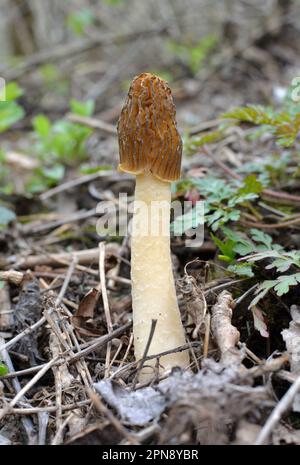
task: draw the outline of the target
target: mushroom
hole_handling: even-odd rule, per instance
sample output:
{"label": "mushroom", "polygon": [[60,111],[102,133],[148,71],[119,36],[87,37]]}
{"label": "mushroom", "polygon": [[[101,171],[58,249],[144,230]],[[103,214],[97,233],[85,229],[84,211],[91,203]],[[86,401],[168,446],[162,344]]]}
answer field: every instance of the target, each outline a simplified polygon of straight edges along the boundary
{"label": "mushroom", "polygon": [[[136,360],[142,360],[149,338],[152,320],[158,321],[147,354],[153,355],[174,349],[185,344],[185,335],[178,306],[172,267],[170,247],[170,225],[171,183],[180,177],[182,142],[176,126],[175,117],[176,113],[170,89],[165,81],[150,73],[143,73],[133,80],[118,122],[118,132],[120,159],[119,170],[136,175],[136,181],[131,243],[131,271],[134,345]],[[175,366],[186,368],[189,363],[188,351],[170,353],[161,357],[159,372],[163,373]],[[152,376],[157,360],[153,359],[146,362],[138,379],[145,381]]]}

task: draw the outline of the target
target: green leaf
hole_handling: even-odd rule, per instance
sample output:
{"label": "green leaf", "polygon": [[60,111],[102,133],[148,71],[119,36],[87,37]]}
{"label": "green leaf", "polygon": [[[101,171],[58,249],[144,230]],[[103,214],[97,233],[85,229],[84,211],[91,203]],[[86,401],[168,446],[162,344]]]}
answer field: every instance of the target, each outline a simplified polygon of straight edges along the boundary
{"label": "green leaf", "polygon": [[19,97],[23,95],[23,89],[15,82],[11,82],[7,84],[5,89],[6,97],[6,101],[11,101],[15,100]]}
{"label": "green leaf", "polygon": [[176,236],[181,236],[186,231],[193,228],[197,228],[199,225],[204,223],[203,213],[203,209],[198,206],[193,208],[183,215],[177,216],[171,225],[171,232]]}
{"label": "green leaf", "polygon": [[274,288],[274,289],[279,297],[289,292],[289,290],[290,286],[294,286],[300,283],[300,273],[296,273],[298,274],[290,275],[282,275],[277,278],[277,283]]}
{"label": "green leaf", "polygon": [[269,291],[271,289],[277,284],[277,281],[275,280],[265,280],[257,289],[255,293],[256,294],[258,294],[256,296],[251,302],[249,306],[249,308],[250,308],[256,305]]}
{"label": "green leaf", "polygon": [[6,226],[12,221],[16,219],[16,217],[15,213],[11,210],[2,205],[0,205],[0,226]]}
{"label": "green leaf", "polygon": [[190,71],[195,75],[201,67],[205,59],[218,42],[218,38],[214,35],[207,35],[201,39],[199,43],[195,45],[191,44],[178,43],[172,40],[167,41],[167,45],[168,49],[175,55],[180,58],[183,63],[189,67]]}
{"label": "green leaf", "polygon": [[81,116],[90,116],[93,114],[95,106],[95,102],[91,99],[88,100],[84,102],[77,101],[79,100],[72,99],[70,102],[70,105],[72,112]]}
{"label": "green leaf", "polygon": [[101,171],[108,171],[113,170],[113,166],[111,165],[102,165],[100,166],[95,167],[85,166],[81,166],[80,168],[80,172],[84,174],[94,174]]}
{"label": "green leaf", "polygon": [[86,8],[77,12],[69,14],[67,18],[67,27],[76,35],[80,36],[84,34],[86,28],[94,22],[95,18],[93,13],[91,9]]}
{"label": "green leaf", "polygon": [[64,178],[65,169],[63,165],[59,164],[56,164],[50,167],[46,167],[42,169],[42,173],[44,177],[56,183],[57,183]]}
{"label": "green leaf", "polygon": [[222,252],[223,256],[219,256],[219,258],[225,261],[228,261],[228,258],[231,262],[235,257],[236,253],[235,254],[234,247],[235,243],[233,240],[229,239],[225,241],[221,241],[218,237],[211,233],[211,236],[213,240],[220,250]]}
{"label": "green leaf", "polygon": [[234,247],[234,251],[241,256],[244,256],[249,254],[253,252],[255,249],[254,245],[249,242],[245,241],[246,242],[241,242],[237,243]]}
{"label": "green leaf", "polygon": [[6,376],[4,375],[8,374],[9,371],[7,367],[4,363],[0,362],[0,376]]}
{"label": "green leaf", "polygon": [[120,4],[124,3],[125,0],[104,0],[105,2],[106,3],[113,6],[116,6]]}
{"label": "green leaf", "polygon": [[225,119],[236,119],[244,122],[248,122],[257,125],[266,124],[268,125],[273,124],[273,114],[272,109],[261,106],[250,105],[245,107],[238,107],[230,111],[231,112],[224,113],[221,117]]}
{"label": "green leaf", "polygon": [[43,138],[47,137],[50,131],[51,125],[50,120],[44,115],[38,115],[32,120],[33,127],[38,134]]}
{"label": "green leaf", "polygon": [[272,245],[272,237],[269,235],[260,230],[256,229],[251,229],[250,231],[253,241],[263,244],[268,248],[266,249],[270,249]]}
{"label": "green leaf", "polygon": [[249,277],[253,277],[254,275],[253,271],[252,270],[251,264],[233,264],[235,265],[231,265],[228,267],[228,271],[230,271],[239,276]]}
{"label": "green leaf", "polygon": [[4,102],[0,102],[0,133],[3,132],[9,128],[23,117],[25,113],[24,112],[23,108],[21,107],[16,103],[12,101],[8,101]]}
{"label": "green leaf", "polygon": [[254,174],[250,174],[243,180],[243,184],[245,184],[239,189],[238,190],[238,194],[258,194],[262,192],[264,188],[264,186],[257,180],[257,176]]}

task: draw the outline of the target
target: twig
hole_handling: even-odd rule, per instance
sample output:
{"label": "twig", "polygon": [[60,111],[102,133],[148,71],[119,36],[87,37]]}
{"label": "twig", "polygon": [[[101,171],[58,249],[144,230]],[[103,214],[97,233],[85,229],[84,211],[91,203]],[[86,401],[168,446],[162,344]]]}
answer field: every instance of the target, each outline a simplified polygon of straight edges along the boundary
{"label": "twig", "polygon": [[[295,203],[300,203],[300,196],[298,196],[279,191],[274,191],[270,189],[265,189],[260,193],[263,195],[274,198],[278,200],[282,200],[289,201]],[[218,166],[226,173],[231,177],[238,180],[243,180],[242,176],[236,173],[228,167],[221,161],[216,157],[215,157],[210,149],[206,146],[202,147],[202,151],[204,151],[214,162],[217,166]]]}
{"label": "twig", "polygon": [[69,422],[70,422],[74,415],[72,412],[60,425],[52,441],[52,445],[57,445],[61,443],[63,439],[63,431]]}
{"label": "twig", "polygon": [[0,272],[0,280],[7,281],[16,285],[20,285],[23,279],[24,275],[22,272],[20,272],[13,270],[10,270],[6,271]]}
{"label": "twig", "polygon": [[134,337],[132,332],[129,339],[129,342],[126,349],[124,356],[121,361],[120,366],[119,364],[119,369],[123,366],[127,358],[130,351],[131,347],[133,343]]}
{"label": "twig", "polygon": [[[41,407],[19,408],[13,408],[6,414],[9,415],[29,415],[36,414],[44,412],[53,413],[55,413],[57,409],[57,406],[49,406],[47,407]],[[88,399],[73,404],[67,405],[62,405],[62,412],[77,409],[84,406],[88,405],[92,402]]]}
{"label": "twig", "polygon": [[75,362],[89,354],[95,350],[105,345],[114,338],[119,336],[129,328],[131,327],[132,323],[133,322],[129,321],[127,323],[113,331],[109,334],[102,336],[97,339],[93,341],[93,343],[81,351],[81,352],[74,355],[70,357],[69,362],[71,364]]}
{"label": "twig", "polygon": [[9,341],[0,346],[0,352],[4,350],[4,349],[8,349],[14,345],[21,339],[25,336],[36,330],[46,322],[46,318],[44,316],[41,318],[35,323],[29,327],[24,330],[16,336]]}
{"label": "twig", "polygon": [[294,219],[283,222],[280,222],[272,224],[255,222],[246,221],[244,220],[240,220],[239,223],[243,226],[247,227],[251,227],[261,229],[281,229],[296,225],[300,223],[300,217]]}
{"label": "twig", "polygon": [[139,376],[143,368],[145,361],[146,361],[149,350],[155,331],[157,323],[157,320],[152,319],[151,324],[150,330],[146,346],[142,357],[140,361],[138,362],[138,366],[137,371],[135,377],[133,381],[133,389],[134,389],[139,378]]}
{"label": "twig", "polygon": [[22,398],[28,390],[30,390],[45,373],[58,361],[59,357],[55,357],[55,358],[46,363],[40,371],[23,387],[11,401],[8,405],[3,411],[0,415],[0,420],[7,414],[10,408],[15,406]]}
{"label": "twig", "polygon": [[127,431],[121,423],[111,412],[102,402],[100,398],[92,389],[88,389],[88,393],[91,400],[96,408],[100,414],[104,414],[115,428],[130,444],[135,445],[139,445],[140,443],[128,432]]}
{"label": "twig", "polygon": [[211,318],[209,312],[206,316],[205,327],[205,331],[203,349],[203,357],[205,357],[205,359],[208,355],[209,342],[210,330]]}
{"label": "twig", "polygon": [[[37,442],[37,438],[34,426],[30,418],[21,418],[21,421],[27,435],[29,444],[36,444]],[[6,349],[5,349],[3,344],[2,344],[2,348],[0,349],[0,353],[3,360],[6,364],[10,373],[15,372],[15,370],[10,357]],[[21,386],[19,382],[18,378],[14,377],[12,381],[13,386],[16,393],[22,392],[21,391]],[[9,406],[5,406],[4,411],[7,411],[8,407]],[[2,343],[3,339],[0,336],[0,342]],[[1,417],[2,413],[1,415],[0,413],[0,419]]]}
{"label": "twig", "polygon": [[[107,325],[108,333],[109,335],[112,331],[112,324],[106,287],[105,274],[105,246],[104,242],[99,242],[99,268],[100,280],[99,291],[101,288],[101,292],[104,309],[105,316]],[[105,377],[109,376],[110,357],[111,349],[111,343],[109,340],[107,347],[105,367]]]}
{"label": "twig", "polygon": [[82,116],[76,114],[70,113],[65,116],[70,120],[70,121],[84,125],[94,128],[99,129],[109,134],[116,135],[117,135],[117,131],[115,127],[115,126],[112,125],[95,118]]}
{"label": "twig", "polygon": [[77,263],[76,256],[75,256],[69,267],[64,281],[59,294],[55,302],[55,305],[58,306],[62,300],[64,296],[71,279],[76,265]]}
{"label": "twig", "polygon": [[295,397],[300,389],[300,375],[298,377],[278,403],[271,414],[264,426],[260,432],[254,444],[257,445],[262,445],[266,442],[274,428],[280,421],[285,412],[288,411],[292,404]]}
{"label": "twig", "polygon": [[[200,342],[196,341],[192,342],[190,342],[176,348],[152,355],[147,355],[144,360],[145,362],[149,360],[157,359],[166,355],[167,355],[187,350],[190,350],[192,346],[193,347],[197,348],[200,346]],[[124,367],[120,368],[114,372],[110,378],[111,379],[115,378],[118,375],[122,372],[123,372],[135,367],[141,361],[135,361],[128,364]]]}
{"label": "twig", "polygon": [[38,445],[45,445],[46,441],[46,437],[47,427],[49,419],[49,414],[47,411],[43,411],[38,413],[38,423],[39,427],[38,440]]}
{"label": "twig", "polygon": [[91,182],[101,177],[109,177],[115,173],[112,171],[99,171],[99,172],[81,176],[78,178],[72,179],[61,184],[45,192],[40,195],[40,201],[44,201],[53,196],[65,191],[81,185],[87,183]]}
{"label": "twig", "polygon": [[35,234],[47,231],[50,229],[54,229],[66,224],[84,220],[92,217],[97,215],[96,209],[91,209],[87,211],[79,211],[69,216],[67,216],[62,219],[51,222],[34,227],[30,224],[26,225],[23,229],[24,234]]}
{"label": "twig", "polygon": [[108,34],[107,32],[104,34],[93,34],[93,36],[68,43],[33,54],[19,65],[17,67],[8,69],[9,70],[1,69],[0,72],[8,79],[16,79],[23,75],[27,71],[34,67],[46,62],[54,62],[70,56],[78,54],[91,49],[97,46],[115,43],[122,43],[125,41],[131,41],[140,36],[146,37],[145,36],[158,34],[165,32],[165,26],[162,24],[154,28],[140,31],[133,31],[127,34],[117,33],[119,34]]}
{"label": "twig", "polygon": [[[99,248],[93,248],[84,250],[70,252],[56,253],[57,254],[46,253],[39,255],[34,255],[25,257],[17,258],[16,266],[20,267],[22,269],[34,268],[36,266],[44,265],[48,265],[57,266],[62,264],[69,266],[73,258],[76,259],[79,265],[76,265],[76,269],[83,271],[87,271],[84,267],[84,269],[79,266],[80,265],[95,263],[99,260]],[[107,254],[116,253],[116,244],[106,244],[106,250]],[[98,272],[94,270],[90,270],[94,276],[98,276]]]}

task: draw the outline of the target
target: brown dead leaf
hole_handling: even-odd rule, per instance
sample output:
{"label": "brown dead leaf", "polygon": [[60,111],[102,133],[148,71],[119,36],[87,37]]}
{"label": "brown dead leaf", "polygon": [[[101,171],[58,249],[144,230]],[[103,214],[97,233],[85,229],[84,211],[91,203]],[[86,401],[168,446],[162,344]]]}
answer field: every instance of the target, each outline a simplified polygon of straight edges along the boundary
{"label": "brown dead leaf", "polygon": [[92,337],[98,336],[102,333],[95,328],[90,328],[93,326],[93,322],[96,305],[100,294],[96,288],[92,288],[83,298],[79,304],[78,308],[74,315],[72,319],[73,324],[76,330],[82,335]]}
{"label": "brown dead leaf", "polygon": [[204,323],[207,306],[203,291],[198,285],[194,277],[186,274],[181,280],[178,280],[178,286],[183,295],[187,313],[190,315],[195,326],[192,336],[193,339],[197,339],[201,328]]}

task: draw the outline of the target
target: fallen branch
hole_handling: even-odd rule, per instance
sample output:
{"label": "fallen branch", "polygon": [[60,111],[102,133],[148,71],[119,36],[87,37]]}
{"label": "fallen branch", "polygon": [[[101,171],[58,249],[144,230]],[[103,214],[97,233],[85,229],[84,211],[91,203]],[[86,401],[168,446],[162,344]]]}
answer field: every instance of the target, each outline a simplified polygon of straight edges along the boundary
{"label": "fallen branch", "polygon": [[115,126],[95,118],[82,116],[76,114],[70,113],[66,115],[67,119],[73,122],[93,128],[98,129],[109,134],[117,136],[117,131],[115,127]]}
{"label": "fallen branch", "polygon": [[241,362],[241,353],[236,347],[237,343],[239,342],[240,334],[238,330],[231,324],[232,314],[232,310],[234,303],[232,296],[229,292],[223,291],[218,297],[216,304],[212,307],[211,314],[212,312],[211,325],[213,334],[221,353],[221,362],[226,365],[236,364]]}
{"label": "fallen branch", "polygon": [[[77,264],[82,265],[89,265],[92,263],[97,263],[99,259],[99,247],[96,248],[83,250],[79,251],[75,251],[64,253],[49,254],[47,253],[39,255],[30,255],[26,257],[16,257],[15,260],[16,261],[15,266],[22,269],[27,269],[42,265],[50,265],[54,267],[61,265],[70,265],[73,259],[77,261]],[[116,254],[120,245],[111,243],[106,245],[106,252],[107,256]],[[93,274],[98,275],[98,271]]]}
{"label": "fallen branch", "polygon": [[282,417],[290,408],[296,396],[300,389],[300,375],[298,377],[278,403],[259,434],[255,442],[255,445],[262,445],[266,442],[274,428],[280,421]]}

